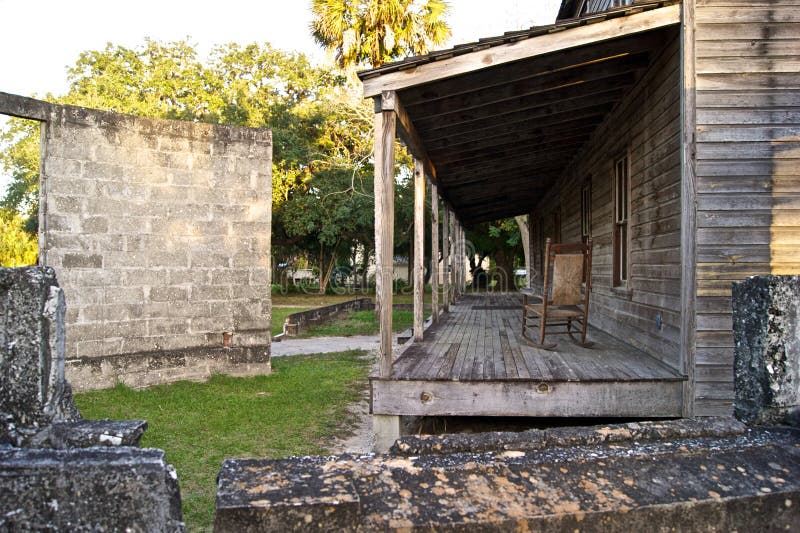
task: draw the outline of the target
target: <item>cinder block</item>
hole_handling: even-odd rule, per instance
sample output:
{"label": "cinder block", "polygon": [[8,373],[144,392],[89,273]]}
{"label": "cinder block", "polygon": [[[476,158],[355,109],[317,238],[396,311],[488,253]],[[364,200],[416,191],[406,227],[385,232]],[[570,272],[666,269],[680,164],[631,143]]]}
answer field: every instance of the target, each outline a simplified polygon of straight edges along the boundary
{"label": "cinder block", "polygon": [[62,257],[61,266],[65,268],[103,268],[103,256],[96,254],[89,254],[67,253]]}
{"label": "cinder block", "polygon": [[186,287],[169,286],[164,287],[152,287],[149,296],[150,301],[157,302],[173,302],[186,301],[188,298],[188,291]]}

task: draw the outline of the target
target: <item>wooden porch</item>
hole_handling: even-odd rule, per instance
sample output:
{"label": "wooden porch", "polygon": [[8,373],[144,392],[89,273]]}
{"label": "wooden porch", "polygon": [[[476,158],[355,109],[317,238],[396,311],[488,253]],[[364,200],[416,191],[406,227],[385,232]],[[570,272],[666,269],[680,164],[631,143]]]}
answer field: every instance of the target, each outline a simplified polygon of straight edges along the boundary
{"label": "wooden porch", "polygon": [[389,377],[371,377],[372,408],[375,415],[439,415],[573,417],[605,416],[610,417],[681,417],[683,388],[686,378],[660,361],[595,328],[589,328],[588,339],[594,343],[590,349],[576,345],[566,336],[558,336],[557,350],[549,351],[531,347],[521,337],[521,296],[513,293],[500,294],[465,294],[425,332],[424,339],[408,345],[394,362]]}

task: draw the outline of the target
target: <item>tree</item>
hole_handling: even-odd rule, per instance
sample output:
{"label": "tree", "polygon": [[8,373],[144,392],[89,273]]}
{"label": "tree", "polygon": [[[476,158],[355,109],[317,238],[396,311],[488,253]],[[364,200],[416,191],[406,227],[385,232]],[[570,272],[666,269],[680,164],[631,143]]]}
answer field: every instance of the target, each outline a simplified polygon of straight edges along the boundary
{"label": "tree", "polygon": [[[335,69],[312,66],[303,54],[282,52],[265,43],[248,45],[228,44],[215,48],[206,62],[199,59],[193,46],[184,41],[165,43],[147,40],[142,47],[130,48],[109,44],[102,50],[83,52],[68,72],[70,87],[67,95],[46,98],[51,101],[152,117],[269,128],[273,130],[273,197],[275,217],[273,254],[279,259],[296,255],[302,236],[286,234],[280,213],[285,203],[307,191],[303,184],[319,172],[335,168],[352,170],[369,155],[371,118],[368,104],[346,87],[346,78]],[[26,229],[35,235],[38,210],[39,158],[38,126],[35,122],[12,120],[1,134],[0,140],[9,148],[0,152],[0,167],[12,180],[1,205],[24,216]]]}
{"label": "tree", "polygon": [[312,35],[316,42],[334,53],[339,67],[348,68],[369,65],[375,67],[405,55],[427,54],[434,46],[443,44],[450,35],[450,29],[445,19],[449,5],[442,0],[312,0]]}
{"label": "tree", "polygon": [[37,263],[38,250],[36,237],[25,231],[23,218],[15,212],[10,210],[0,210],[0,267],[16,267],[32,265]]}
{"label": "tree", "polygon": [[36,234],[38,230],[40,134],[40,126],[38,122],[34,121],[11,118],[4,132],[0,132],[0,147],[5,148],[0,151],[0,169],[10,177],[4,197],[0,200],[0,209],[8,212],[3,215],[4,219],[10,217],[12,213],[20,215],[22,229],[31,234]]}
{"label": "tree", "polygon": [[522,244],[519,226],[514,218],[509,218],[487,223],[478,224],[467,231],[467,239],[471,245],[468,258],[473,279],[473,286],[477,288],[482,286],[483,281],[488,282],[488,274],[484,272],[481,266],[484,259],[488,257],[494,259],[496,270],[493,275],[497,278],[501,290],[513,289],[515,264],[522,253]]}

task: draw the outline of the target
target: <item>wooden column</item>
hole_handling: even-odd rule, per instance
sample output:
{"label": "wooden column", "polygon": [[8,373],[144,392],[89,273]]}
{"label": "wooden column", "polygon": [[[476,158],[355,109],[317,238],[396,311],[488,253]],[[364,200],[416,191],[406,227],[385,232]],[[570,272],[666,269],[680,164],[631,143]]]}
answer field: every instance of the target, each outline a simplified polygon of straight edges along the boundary
{"label": "wooden column", "polygon": [[683,406],[682,413],[684,417],[694,416],[695,393],[696,329],[697,292],[696,288],[697,258],[696,246],[697,230],[697,191],[695,167],[696,155],[696,99],[695,0],[686,0],[681,4],[682,12],[681,37],[681,137],[682,141],[681,164],[681,310],[680,333],[681,369],[688,377],[684,385]]}
{"label": "wooden column", "polygon": [[375,124],[375,191],[376,257],[376,304],[379,308],[381,337],[379,357],[379,373],[381,377],[390,377],[392,367],[392,313],[394,217],[394,181],[396,118],[394,111],[386,109],[386,94],[381,99],[381,109],[376,109]]}
{"label": "wooden column", "polygon": [[443,210],[442,233],[443,231],[442,244],[442,257],[443,279],[443,306],[444,312],[449,312],[451,284],[450,279],[451,272],[450,263],[450,221],[451,219],[448,205],[444,205]]}
{"label": "wooden column", "polygon": [[461,296],[463,288],[463,263],[464,265],[463,257],[461,224],[459,218],[455,217],[455,239],[456,243],[455,250],[455,289],[454,293],[455,298],[459,298]]}
{"label": "wooden column", "polygon": [[438,299],[439,283],[438,279],[439,273],[438,263],[439,261],[439,203],[437,186],[431,182],[430,186],[431,192],[431,287],[432,295],[431,299],[432,305],[432,316],[433,323],[438,323],[439,305]]}
{"label": "wooden column", "polygon": [[414,163],[414,254],[413,277],[413,295],[414,299],[413,318],[413,328],[414,340],[423,340],[424,322],[424,230],[425,222],[424,218],[425,210],[425,178],[423,162],[415,158]]}

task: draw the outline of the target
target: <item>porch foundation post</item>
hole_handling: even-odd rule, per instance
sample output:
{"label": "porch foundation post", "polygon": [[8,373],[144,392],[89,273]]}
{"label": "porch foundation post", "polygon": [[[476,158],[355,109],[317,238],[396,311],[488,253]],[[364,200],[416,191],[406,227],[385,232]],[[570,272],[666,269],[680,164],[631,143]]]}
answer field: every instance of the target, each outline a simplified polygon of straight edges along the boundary
{"label": "porch foundation post", "polygon": [[[380,377],[389,378],[392,370],[392,329],[394,210],[394,178],[396,122],[396,115],[393,109],[393,93],[389,92],[376,99],[374,151],[375,155],[375,186],[376,264],[376,304],[380,322],[380,344],[378,370]],[[399,416],[373,415],[373,426],[376,442],[375,451],[386,451],[399,435]]]}
{"label": "porch foundation post", "polygon": [[423,162],[415,158],[414,163],[414,253],[413,276],[413,332],[415,341],[423,340],[424,324],[424,228],[425,222],[424,218],[425,210],[425,179]]}
{"label": "porch foundation post", "polygon": [[450,213],[448,205],[444,205],[442,212],[443,216],[442,227],[443,236],[442,241],[442,257],[443,279],[443,306],[444,312],[449,312],[451,284],[450,279],[451,272],[450,263]]}
{"label": "porch foundation post", "polygon": [[431,270],[430,274],[432,295],[431,299],[432,317],[433,323],[438,323],[439,307],[439,299],[438,295],[439,287],[439,280],[438,282],[439,270],[438,266],[439,258],[439,203],[437,186],[431,182],[430,186],[431,192]]}

